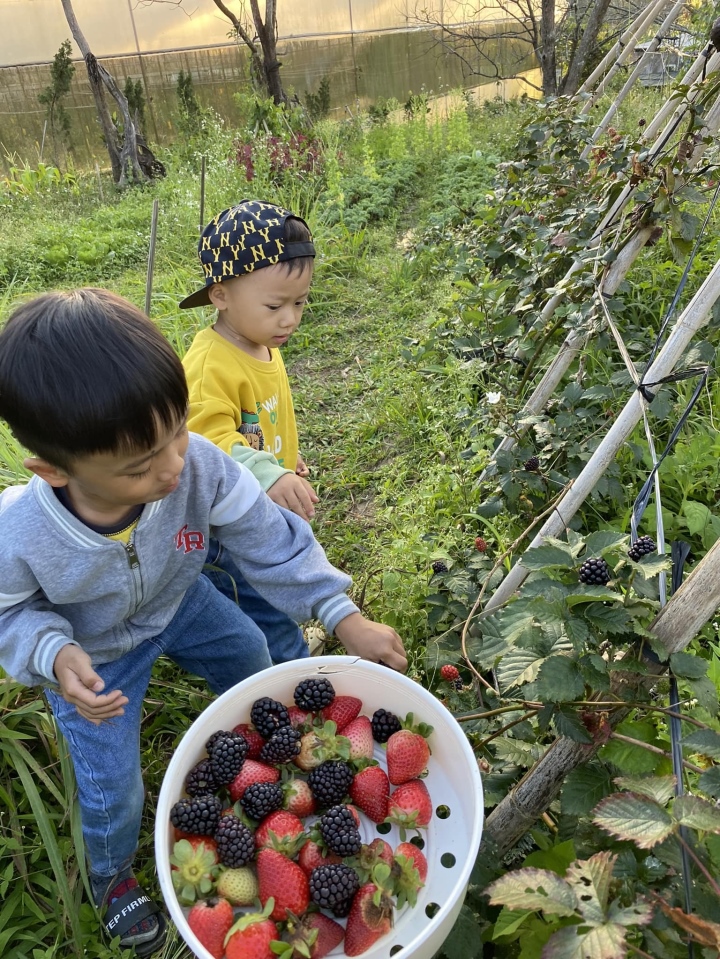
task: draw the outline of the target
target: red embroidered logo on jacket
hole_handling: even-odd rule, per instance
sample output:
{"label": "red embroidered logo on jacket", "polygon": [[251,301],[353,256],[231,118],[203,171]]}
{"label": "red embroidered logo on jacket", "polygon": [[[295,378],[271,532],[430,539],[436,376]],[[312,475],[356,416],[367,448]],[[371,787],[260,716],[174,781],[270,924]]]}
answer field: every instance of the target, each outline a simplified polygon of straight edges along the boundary
{"label": "red embroidered logo on jacket", "polygon": [[177,550],[183,550],[186,554],[194,550],[201,550],[205,549],[204,538],[202,531],[189,531],[187,524],[176,534],[175,541]]}

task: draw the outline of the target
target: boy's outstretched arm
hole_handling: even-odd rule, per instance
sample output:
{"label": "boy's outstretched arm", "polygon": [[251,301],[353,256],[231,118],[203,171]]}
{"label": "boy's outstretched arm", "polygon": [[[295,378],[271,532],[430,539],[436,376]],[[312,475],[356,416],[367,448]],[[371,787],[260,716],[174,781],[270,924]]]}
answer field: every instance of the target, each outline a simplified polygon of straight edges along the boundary
{"label": "boy's outstretched arm", "polygon": [[343,619],[335,626],[335,634],[349,653],[374,662],[382,662],[387,666],[404,673],[407,669],[408,663],[401,638],[394,629],[386,625],[368,620],[360,613],[356,611]]}
{"label": "boy's outstretched arm", "polygon": [[74,644],[67,644],[60,649],[54,661],[54,673],[64,699],[75,706],[80,715],[97,725],[104,721],[124,714],[123,708],[129,701],[120,690],[115,690],[108,694],[100,695],[105,686],[102,678],[93,670],[90,657],[82,648]]}

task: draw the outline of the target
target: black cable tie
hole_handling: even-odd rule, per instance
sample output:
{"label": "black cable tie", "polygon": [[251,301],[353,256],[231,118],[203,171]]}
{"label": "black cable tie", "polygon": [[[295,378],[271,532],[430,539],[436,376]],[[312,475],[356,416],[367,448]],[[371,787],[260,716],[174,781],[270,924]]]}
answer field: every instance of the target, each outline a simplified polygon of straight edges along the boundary
{"label": "black cable tie", "polygon": [[650,404],[655,400],[656,394],[651,391],[644,383],[640,383],[637,385],[637,389],[641,394],[646,401]]}

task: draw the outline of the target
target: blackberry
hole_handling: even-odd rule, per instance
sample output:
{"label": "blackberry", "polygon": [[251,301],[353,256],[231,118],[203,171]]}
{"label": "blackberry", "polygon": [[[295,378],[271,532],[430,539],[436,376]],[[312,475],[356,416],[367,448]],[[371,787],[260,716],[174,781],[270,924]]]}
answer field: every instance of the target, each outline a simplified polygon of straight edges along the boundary
{"label": "blackberry", "polygon": [[461,678],[457,678],[459,679],[454,680],[452,685],[456,691],[462,691],[464,687],[464,686],[463,682]]}
{"label": "blackberry", "polygon": [[220,820],[222,805],[217,797],[210,795],[204,795],[196,798],[182,799],[175,803],[170,812],[170,818],[172,825],[192,835],[202,835],[213,836]]}
{"label": "blackberry", "polygon": [[240,733],[226,732],[221,735],[215,737],[208,751],[212,772],[218,785],[221,786],[230,783],[240,771],[245,761],[249,748],[248,742]]}
{"label": "blackberry", "polygon": [[336,917],[343,917],[348,916],[352,900],[359,888],[359,880],[354,868],[344,864],[333,864],[318,867],[312,870],[309,879],[310,893],[312,901],[322,908],[330,909]]}
{"label": "blackberry", "polygon": [[324,842],[331,851],[344,858],[355,855],[360,851],[362,844],[360,834],[353,815],[345,805],[337,805],[328,810],[320,819],[317,824]]}
{"label": "blackberry", "polygon": [[268,697],[264,697],[254,702],[251,711],[251,722],[266,740],[271,738],[278,729],[291,726],[288,711],[284,705]]}
{"label": "blackberry", "polygon": [[311,678],[301,681],[294,691],[294,701],[299,708],[311,711],[317,711],[329,705],[335,699],[335,691],[330,681],[324,678]]}
{"label": "blackberry", "polygon": [[605,585],[612,577],[610,569],[605,560],[601,558],[592,558],[585,561],[580,568],[579,573],[579,578],[582,583],[589,585]]}
{"label": "blackberry", "polygon": [[440,560],[432,562],[432,569],[434,574],[440,574],[448,572],[448,568],[445,562]]}
{"label": "blackberry", "polygon": [[641,536],[631,546],[627,554],[630,559],[634,561],[638,561],[645,555],[647,555],[655,551],[657,547],[655,541],[649,536]]}
{"label": "blackberry", "polygon": [[373,738],[378,743],[385,743],[393,733],[397,732],[402,728],[401,723],[397,716],[393,713],[387,710],[381,708],[374,713],[371,722]]}
{"label": "blackberry", "polygon": [[289,727],[283,727],[273,734],[263,747],[260,754],[260,759],[264,762],[272,764],[287,763],[300,753],[302,734],[299,730]]}
{"label": "blackberry", "polygon": [[251,784],[245,791],[240,801],[244,810],[251,818],[259,821],[272,812],[281,808],[283,800],[283,791],[277,783],[270,783],[265,782]]}
{"label": "blackberry", "polygon": [[327,760],[311,771],[307,780],[314,798],[320,806],[331,807],[343,801],[347,794],[353,779],[353,772],[349,764],[340,760]]}
{"label": "blackberry", "polygon": [[185,781],[185,790],[190,797],[211,794],[215,792],[219,787],[212,771],[210,760],[206,758],[197,763],[190,771],[187,775]]}
{"label": "blackberry", "polygon": [[536,472],[539,470],[540,462],[539,458],[533,454],[523,465],[524,470],[531,472]]}
{"label": "blackberry", "polygon": [[255,852],[255,842],[253,833],[239,818],[233,815],[225,815],[220,818],[215,834],[218,858],[221,863],[230,868],[239,868],[245,866],[253,859]]}

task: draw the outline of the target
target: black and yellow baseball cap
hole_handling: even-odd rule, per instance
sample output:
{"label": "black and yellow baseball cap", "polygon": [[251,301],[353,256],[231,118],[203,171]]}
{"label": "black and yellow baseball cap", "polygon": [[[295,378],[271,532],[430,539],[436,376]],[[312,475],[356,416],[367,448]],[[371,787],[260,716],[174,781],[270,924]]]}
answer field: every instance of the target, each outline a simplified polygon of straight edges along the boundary
{"label": "black and yellow baseball cap", "polygon": [[198,245],[198,253],[205,275],[205,286],[182,300],[178,306],[183,309],[211,304],[208,292],[211,284],[249,274],[258,269],[300,257],[314,257],[316,253],[308,227],[309,241],[291,242],[285,240],[285,223],[288,218],[297,219],[307,227],[305,221],[286,210],[269,203],[257,200],[243,200],[237,205],[219,213],[204,229]]}

